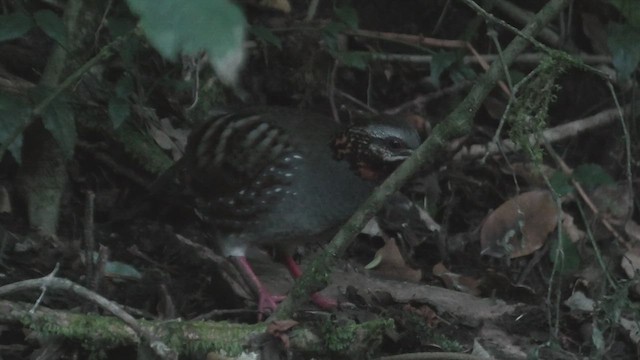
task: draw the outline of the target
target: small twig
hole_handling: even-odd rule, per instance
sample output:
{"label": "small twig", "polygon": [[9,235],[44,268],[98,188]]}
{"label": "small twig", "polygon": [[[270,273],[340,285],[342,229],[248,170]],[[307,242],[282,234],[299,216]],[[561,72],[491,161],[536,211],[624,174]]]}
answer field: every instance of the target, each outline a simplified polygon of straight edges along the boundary
{"label": "small twig", "polygon": [[[627,242],[618,232],[605,217],[601,216],[600,212],[580,183],[575,179],[571,177],[570,182],[582,199],[600,222],[607,228],[620,244],[624,246],[629,251],[633,246]],[[547,150],[561,170],[565,175],[570,176],[574,172],[555,151],[546,140],[544,144]]]}
{"label": "small twig", "polygon": [[105,274],[105,268],[110,256],[110,251],[106,246],[100,245],[97,258],[96,263],[94,267],[94,274],[90,284],[91,286],[91,290],[96,291],[100,288],[100,285]]}
{"label": "small twig", "polygon": [[[534,14],[530,12],[524,10],[513,4],[512,2],[504,0],[494,0],[493,4],[495,8],[501,11],[509,16],[521,24],[526,24],[532,20]],[[555,46],[559,46],[561,42],[561,38],[547,27],[538,34],[539,37],[549,44]]]}
{"label": "small twig", "polygon": [[31,309],[30,308],[29,313],[33,314],[43,299],[49,285],[51,281],[55,276],[57,273],[59,269],[59,263],[56,263],[54,269],[51,273],[41,279],[43,279],[43,281],[41,285],[40,284],[41,292],[38,298]]}
{"label": "small twig", "polygon": [[[482,59],[471,43],[463,40],[451,40],[432,38],[414,35],[383,32],[355,29],[357,30],[349,30],[344,33],[351,35],[398,42],[406,44],[422,46],[432,46],[448,48],[467,49],[475,57],[485,72],[489,68],[489,64]],[[509,91],[505,84],[500,80],[498,83],[502,90],[509,96]]]}
{"label": "small twig", "polygon": [[237,315],[248,314],[250,315],[259,313],[256,310],[242,309],[216,309],[197,316],[190,320],[195,321],[202,321],[210,319],[218,316],[233,315]]}
{"label": "small twig", "polygon": [[92,285],[92,281],[94,278],[94,256],[95,250],[94,227],[94,207],[95,193],[89,190],[85,191],[85,201],[84,224],[83,230],[85,246],[85,253],[87,272],[87,284],[93,291],[97,290]]}
{"label": "small twig", "polygon": [[489,358],[481,357],[469,354],[448,352],[425,352],[421,353],[416,353],[402,354],[389,356],[385,356],[377,358],[376,360],[492,360]]}
{"label": "small twig", "polygon": [[[541,137],[550,143],[558,142],[567,138],[576,136],[583,132],[612,123],[619,115],[618,109],[606,109],[597,114],[548,129],[544,130]],[[493,140],[486,144],[477,144],[464,148],[456,153],[454,160],[458,161],[463,159],[472,158],[483,156],[488,153],[495,154],[499,152],[499,148]],[[512,141],[507,139],[500,142],[505,152],[513,152],[520,148]],[[537,142],[536,137],[533,133],[529,138],[530,145]],[[631,107],[627,106],[624,111],[629,111]]]}
{"label": "small twig", "polygon": [[94,35],[94,46],[97,46],[99,42],[99,36],[101,31],[107,22],[106,18],[109,13],[111,9],[113,0],[108,0],[107,4],[97,28]]}
{"label": "small twig", "polygon": [[437,33],[439,30],[446,15],[448,10],[451,6],[451,0],[447,0],[443,7],[443,9],[440,14],[440,15],[433,28],[432,33],[433,34]]}
{"label": "small twig", "polygon": [[[472,0],[462,0],[462,2],[475,11],[481,16],[487,20],[497,24],[510,31],[516,35],[520,36],[528,41],[536,47],[543,50],[547,52],[551,51],[547,46],[538,41],[535,37],[525,33],[514,27],[503,20],[499,18],[488,12],[475,2]],[[534,20],[533,16],[527,23]]]}
{"label": "small twig", "polygon": [[163,359],[177,359],[177,353],[166,345],[157,339],[155,335],[138,324],[137,320],[121,308],[121,306],[86,288],[67,279],[55,277],[54,274],[57,270],[57,266],[53,273],[41,278],[21,281],[0,287],[0,297],[15,292],[45,287],[54,290],[61,290],[70,292],[95,303],[112,314],[120,319],[132,329],[138,336],[146,341],[154,352]]}
{"label": "small twig", "polygon": [[[616,95],[615,90],[611,81],[607,81],[608,90],[609,89],[617,109],[619,113],[619,118],[624,137],[625,149],[626,157],[625,169],[628,195],[633,199],[634,197],[634,193],[631,162],[632,162],[631,143],[630,135],[625,120],[625,112],[621,106]],[[630,202],[628,212],[629,219],[633,213],[633,202]],[[634,110],[632,106],[632,111]]]}
{"label": "small twig", "polygon": [[[428,64],[433,62],[433,55],[406,54],[384,53],[367,53],[370,59],[376,61],[390,61],[405,62],[423,64]],[[604,64],[612,64],[612,57],[608,55],[574,54],[573,57],[580,60],[585,64],[593,65]],[[485,54],[483,55],[474,56],[469,55],[462,57],[461,61],[465,64],[481,63],[479,62],[484,61],[491,63],[499,59],[498,55]],[[518,56],[514,61],[516,63],[537,65],[543,57],[548,56],[542,53],[529,53]]]}
{"label": "small twig", "polygon": [[449,95],[457,92],[474,84],[470,81],[463,81],[447,87],[426,95],[421,95],[410,101],[400,105],[394,108],[386,110],[385,113],[391,115],[402,113],[404,111],[415,108],[422,108],[428,103],[432,101],[441,97]]}
{"label": "small twig", "polygon": [[339,123],[340,121],[335,101],[335,80],[339,64],[339,60],[335,60],[334,65],[331,72],[329,76],[328,87],[328,96],[332,113],[333,118],[335,122]]}
{"label": "small twig", "polygon": [[347,99],[366,110],[373,114],[377,114],[378,112],[377,110],[371,107],[365,103],[356,98],[349,94],[337,88],[334,90],[336,94]]}

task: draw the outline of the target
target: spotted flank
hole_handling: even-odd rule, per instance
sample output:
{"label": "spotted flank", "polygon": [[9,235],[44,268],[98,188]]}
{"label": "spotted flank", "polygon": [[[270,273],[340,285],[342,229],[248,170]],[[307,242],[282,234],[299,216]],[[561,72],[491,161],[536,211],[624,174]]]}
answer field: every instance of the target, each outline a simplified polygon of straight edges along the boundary
{"label": "spotted flank", "polygon": [[287,134],[280,128],[263,120],[261,115],[233,113],[221,116],[206,123],[200,128],[195,130],[190,138],[188,152],[195,154],[188,160],[193,170],[190,186],[198,192],[215,195],[199,201],[198,207],[202,209],[201,214],[217,225],[226,228],[242,228],[284,196],[289,194],[288,186],[293,180],[296,167],[303,158],[293,148]]}

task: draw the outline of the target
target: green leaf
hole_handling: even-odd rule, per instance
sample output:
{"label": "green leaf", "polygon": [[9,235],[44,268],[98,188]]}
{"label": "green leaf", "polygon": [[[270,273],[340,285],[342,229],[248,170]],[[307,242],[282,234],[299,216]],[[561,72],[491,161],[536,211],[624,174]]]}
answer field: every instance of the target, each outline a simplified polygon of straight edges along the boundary
{"label": "green leaf", "polygon": [[105,276],[119,278],[138,280],[142,278],[141,273],[137,269],[132,266],[128,264],[116,261],[110,261],[105,264]]}
{"label": "green leaf", "polygon": [[115,89],[116,95],[119,97],[125,98],[131,94],[133,93],[134,86],[131,77],[125,74],[125,75],[120,78],[117,83]]}
{"label": "green leaf", "polygon": [[351,29],[358,29],[358,16],[356,11],[353,7],[349,6],[341,6],[336,8],[335,8],[334,12],[340,21],[346,25]]}
{"label": "green leaf", "polygon": [[347,29],[346,25],[342,23],[333,21],[329,23],[322,29],[322,30],[325,36],[325,37],[334,38],[338,35],[343,31]]}
{"label": "green leaf", "polygon": [[34,16],[36,23],[48,36],[54,40],[64,48],[67,44],[67,30],[61,18],[57,14],[50,10],[40,10],[35,13]]}
{"label": "green leaf", "polygon": [[601,166],[594,164],[584,164],[579,166],[574,170],[573,175],[574,179],[583,185],[586,189],[593,189],[600,185],[613,184],[614,180]]}
{"label": "green leaf", "polygon": [[559,196],[563,196],[569,194],[574,191],[574,187],[570,183],[570,177],[566,175],[561,171],[555,171],[549,180],[552,188]]}
{"label": "green leaf", "polygon": [[276,36],[272,31],[265,27],[261,26],[252,26],[249,31],[257,38],[270,44],[275,46],[279,49],[282,49],[282,43],[279,37]]}
{"label": "green leaf", "polygon": [[[142,278],[142,275],[136,268],[129,264],[117,261],[107,261],[104,268],[105,276],[112,278],[121,279],[125,279],[138,280]],[[93,262],[97,263],[99,255],[96,251],[92,253]]]}
{"label": "green leaf", "polygon": [[457,61],[458,57],[454,52],[439,52],[434,54],[432,59],[431,66],[431,73],[430,75],[431,81],[436,87],[440,87],[440,77],[442,73],[453,65]]}
{"label": "green leaf", "polygon": [[[59,145],[66,159],[72,158],[77,138],[74,114],[64,96],[60,95],[53,100],[43,111],[41,115],[44,127],[50,132]],[[36,89],[35,99],[44,99],[46,92],[41,89]]]}
{"label": "green leaf", "polygon": [[117,129],[123,122],[129,118],[130,114],[130,107],[127,99],[119,96],[117,96],[110,99],[108,105],[108,110],[109,116],[112,122],[114,129]]}
{"label": "green leaf", "polygon": [[477,78],[477,74],[475,70],[471,66],[465,65],[460,65],[455,68],[455,70],[450,72],[449,78],[455,83],[459,83],[465,81],[472,80]]}
{"label": "green leaf", "polygon": [[558,261],[557,268],[561,274],[565,274],[573,272],[579,269],[581,262],[580,254],[575,244],[571,242],[569,238],[564,233],[552,242],[549,254],[551,262]]}
{"label": "green leaf", "polygon": [[629,79],[631,75],[636,69],[640,61],[640,30],[628,24],[624,24],[610,23],[607,29],[608,41],[608,46],[611,51],[613,59],[612,60],[614,67],[618,73],[618,77],[622,79]]}
{"label": "green leaf", "polygon": [[14,158],[19,163],[21,163],[22,134],[20,134],[12,140],[14,133],[28,122],[31,110],[28,103],[23,99],[0,93],[0,144],[4,144],[9,141],[13,140],[8,149]]}
{"label": "green leaf", "polygon": [[367,61],[369,57],[368,54],[360,52],[332,52],[335,58],[339,60],[342,64],[362,70],[366,69],[368,63]]}
{"label": "green leaf", "polygon": [[10,40],[21,37],[29,31],[33,26],[33,22],[31,18],[26,14],[21,12],[16,12],[11,14],[5,15],[0,15],[0,41]]}
{"label": "green leaf", "polygon": [[134,19],[127,17],[112,17],[108,19],[107,26],[112,37],[115,38],[125,35],[130,32],[134,29],[136,25],[136,21]]}
{"label": "green leaf", "polygon": [[127,0],[131,9],[140,16],[140,24],[152,46],[164,57],[170,59],[175,59],[180,55],[196,56],[199,52],[204,51],[208,53],[210,61],[220,80],[228,84],[235,84],[245,55],[243,44],[245,33],[246,22],[243,14],[237,5],[227,0],[193,0],[189,1],[169,0],[160,1],[152,0]]}
{"label": "green leaf", "polygon": [[640,28],[640,1],[636,0],[610,0],[610,3],[618,9],[622,16],[624,16],[628,21],[630,25]]}

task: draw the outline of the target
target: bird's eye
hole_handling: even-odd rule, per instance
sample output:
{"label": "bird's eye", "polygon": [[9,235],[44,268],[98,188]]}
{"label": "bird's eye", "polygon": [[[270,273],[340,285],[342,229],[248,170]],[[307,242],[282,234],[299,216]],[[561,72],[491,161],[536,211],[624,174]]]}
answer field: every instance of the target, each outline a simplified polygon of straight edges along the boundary
{"label": "bird's eye", "polygon": [[406,147],[404,143],[401,139],[395,138],[391,138],[387,139],[387,146],[391,149],[396,150],[401,149]]}

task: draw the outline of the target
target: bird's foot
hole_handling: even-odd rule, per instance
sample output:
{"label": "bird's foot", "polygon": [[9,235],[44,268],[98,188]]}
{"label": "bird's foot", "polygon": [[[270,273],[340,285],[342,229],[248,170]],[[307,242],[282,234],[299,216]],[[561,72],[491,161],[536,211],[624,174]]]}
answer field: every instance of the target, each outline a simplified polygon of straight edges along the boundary
{"label": "bird's foot", "polygon": [[320,308],[324,310],[329,310],[337,308],[338,304],[336,300],[328,297],[326,297],[318,293],[315,293],[311,295],[311,299],[314,304]]}
{"label": "bird's foot", "polygon": [[273,295],[264,287],[259,290],[258,298],[258,310],[259,314],[258,316],[258,320],[261,321],[263,316],[272,314],[275,310],[280,302],[282,302],[286,297],[282,295]]}

